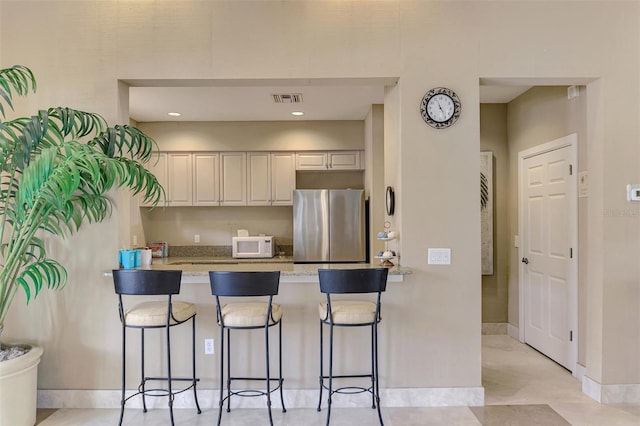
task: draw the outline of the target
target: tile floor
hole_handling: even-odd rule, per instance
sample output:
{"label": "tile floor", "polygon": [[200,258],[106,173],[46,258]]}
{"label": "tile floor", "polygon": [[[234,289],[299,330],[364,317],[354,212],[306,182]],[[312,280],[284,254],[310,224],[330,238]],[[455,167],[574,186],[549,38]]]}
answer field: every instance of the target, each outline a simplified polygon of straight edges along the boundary
{"label": "tile floor", "polygon": [[[582,393],[580,383],[564,369],[532,349],[505,335],[485,335],[483,339],[483,385],[485,389],[485,407],[383,408],[383,419],[387,426],[468,425],[516,425],[529,426],[578,425],[593,426],[640,425],[640,404],[599,404]],[[56,410],[39,410],[37,425],[42,426],[63,426],[79,425],[85,426],[117,425],[119,409],[60,409]],[[289,409],[285,415],[276,407],[273,413],[275,425],[300,426],[317,426],[325,424],[326,409],[319,413],[314,409]],[[334,408],[332,412],[331,425],[378,425],[377,412],[369,408]],[[253,426],[267,423],[263,409],[237,409],[223,415],[222,424],[232,426]],[[125,425],[150,426],[170,424],[166,410],[152,410],[145,414],[135,408],[125,411]],[[175,410],[176,425],[215,425],[217,418],[217,409],[206,410],[200,415],[196,415],[194,409]]]}

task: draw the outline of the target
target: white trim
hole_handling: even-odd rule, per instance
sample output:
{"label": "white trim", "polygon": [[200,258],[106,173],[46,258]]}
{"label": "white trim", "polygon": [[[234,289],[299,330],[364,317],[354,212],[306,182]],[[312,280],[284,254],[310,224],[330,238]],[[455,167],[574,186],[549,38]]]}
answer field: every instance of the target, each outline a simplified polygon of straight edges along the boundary
{"label": "white trim", "polygon": [[573,371],[573,375],[578,381],[583,382],[583,379],[586,375],[586,367],[581,364],[577,363],[576,366],[575,371]]}
{"label": "white trim", "polygon": [[[519,220],[518,233],[521,239],[518,252],[518,259],[524,258],[523,253],[526,242],[522,240],[524,235],[523,216],[523,178],[524,160],[531,157],[566,147],[570,147],[569,159],[574,168],[573,179],[574,184],[569,186],[571,202],[569,217],[574,219],[569,221],[571,225],[570,234],[570,246],[574,248],[573,255],[574,262],[570,265],[569,277],[568,312],[568,328],[573,331],[573,340],[569,346],[569,369],[575,377],[576,372],[578,345],[578,292],[577,288],[578,272],[578,242],[577,177],[578,166],[577,161],[577,133],[573,133],[566,136],[519,152],[518,157],[518,216]],[[525,295],[523,279],[524,271],[524,265],[519,261],[519,324],[523,326],[519,328],[518,340],[525,343],[525,314],[524,310],[525,304]]]}
{"label": "white trim", "polygon": [[507,329],[507,335],[511,337],[516,340],[520,341],[521,343],[525,343],[519,339],[519,328],[511,324],[508,324]]}
{"label": "white trim", "polygon": [[582,377],[582,391],[588,396],[598,402],[606,404],[623,403],[640,403],[640,384],[623,384],[603,385],[585,375]]}
{"label": "white trim", "polygon": [[[453,388],[401,388],[381,389],[381,407],[431,407],[454,406],[484,406],[484,387],[455,387]],[[38,390],[37,408],[120,408],[120,390]],[[285,389],[284,394],[286,408],[316,408],[318,400],[318,389]],[[332,398],[332,406],[339,407],[370,406],[371,398],[367,392],[362,394],[344,394]],[[204,410],[217,408],[218,391],[213,389],[198,389],[199,406]],[[263,408],[266,402],[265,398],[233,398],[233,406],[240,408]],[[191,390],[175,396],[174,408],[191,408],[195,407]],[[167,398],[146,398],[148,408],[167,408]],[[135,397],[127,402],[127,408],[141,408],[141,398]],[[279,393],[275,391],[272,395],[272,407],[276,409],[280,407]],[[134,390],[128,390],[127,395],[133,394]]]}

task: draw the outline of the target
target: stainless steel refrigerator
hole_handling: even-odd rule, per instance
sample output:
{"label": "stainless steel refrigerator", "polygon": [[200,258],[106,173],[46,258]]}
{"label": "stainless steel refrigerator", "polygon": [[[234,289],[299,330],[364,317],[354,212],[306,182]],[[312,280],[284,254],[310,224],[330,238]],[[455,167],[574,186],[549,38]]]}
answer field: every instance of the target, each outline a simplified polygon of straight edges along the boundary
{"label": "stainless steel refrigerator", "polygon": [[300,263],[335,262],[366,262],[366,220],[364,190],[344,190],[322,189],[320,190],[294,190],[293,205],[293,227],[294,239],[293,244],[294,262]]}

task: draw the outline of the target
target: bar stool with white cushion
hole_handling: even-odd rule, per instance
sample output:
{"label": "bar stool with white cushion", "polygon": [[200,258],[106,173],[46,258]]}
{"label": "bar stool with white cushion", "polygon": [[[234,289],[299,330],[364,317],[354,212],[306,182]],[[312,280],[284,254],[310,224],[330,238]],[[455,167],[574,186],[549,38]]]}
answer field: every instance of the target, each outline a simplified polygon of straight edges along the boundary
{"label": "bar stool with white cushion", "polygon": [[[241,272],[209,271],[211,291],[216,300],[217,321],[220,328],[220,376],[218,425],[220,425],[224,401],[227,400],[227,412],[230,412],[230,400],[232,395],[243,396],[266,396],[269,420],[270,424],[273,425],[271,409],[271,393],[279,389],[283,412],[286,412],[283,395],[282,360],[282,310],[280,305],[272,302],[274,296],[278,294],[280,271],[261,272]],[[265,377],[240,377],[231,375],[231,330],[251,330],[254,329],[264,329],[265,357]],[[278,378],[272,378],[270,373],[269,328],[278,324],[279,334],[279,371]],[[253,389],[231,390],[233,380],[252,381],[265,381],[265,389]],[[246,302],[237,300],[224,304],[220,301],[223,297],[250,298]],[[223,390],[225,373],[224,369],[225,357],[225,329],[226,331],[226,363],[227,367],[226,376],[226,398]],[[271,381],[275,381],[277,385],[271,389]]]}
{"label": "bar stool with white cushion", "polygon": [[[327,426],[330,421],[332,398],[335,393],[351,393],[369,392],[372,396],[372,409],[377,407],[380,424],[383,424],[380,406],[378,371],[378,324],[381,320],[381,293],[385,291],[388,273],[388,268],[362,268],[360,269],[319,269],[320,291],[326,294],[326,300],[319,303],[320,333],[320,393],[317,411],[321,410],[323,389],[328,389]],[[334,355],[334,327],[366,327],[371,327],[371,371],[363,374],[333,375]],[[371,382],[370,386],[365,387],[357,386],[345,386],[334,389],[333,384],[333,379],[354,379],[357,378],[369,378]],[[323,330],[325,325],[329,327],[329,369],[327,376],[324,372],[324,365]],[[353,300],[338,299],[333,297],[338,294],[363,294],[366,293],[375,294],[375,298],[371,300],[364,300],[360,298]],[[324,382],[328,378],[328,385]]]}
{"label": "bar stool with white cushion", "polygon": [[[172,296],[180,293],[180,288],[182,271],[170,270],[161,271],[157,270],[142,270],[130,269],[126,270],[112,270],[115,290],[118,295],[119,314],[122,326],[122,386],[121,409],[119,424],[122,425],[125,404],[131,398],[138,395],[142,395],[143,411],[147,411],[145,396],[159,397],[167,395],[171,424],[174,425],[173,404],[175,395],[189,389],[193,389],[197,414],[201,413],[197,397],[196,386],[198,380],[196,376],[195,353],[195,326],[196,308],[193,303],[174,301]],[[170,329],[174,326],[185,323],[190,320],[192,325],[192,378],[172,377]],[[166,359],[167,371],[165,377],[146,377],[145,372],[145,329],[166,329]],[[137,392],[127,397],[125,396],[126,380],[126,328],[138,328],[141,333],[141,380]],[[161,296],[167,296],[162,300],[147,300],[126,309],[123,296]],[[146,386],[149,381],[166,381],[166,388],[154,388],[150,389]],[[190,382],[189,386],[176,390],[171,383],[175,381],[185,381]]]}

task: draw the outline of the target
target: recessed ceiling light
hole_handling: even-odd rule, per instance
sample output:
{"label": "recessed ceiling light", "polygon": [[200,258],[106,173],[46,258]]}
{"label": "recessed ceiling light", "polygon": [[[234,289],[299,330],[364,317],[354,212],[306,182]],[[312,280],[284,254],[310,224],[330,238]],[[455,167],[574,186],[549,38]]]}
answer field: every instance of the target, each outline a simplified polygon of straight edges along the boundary
{"label": "recessed ceiling light", "polygon": [[168,115],[171,116],[176,117],[181,116],[181,113],[177,112],[169,112]]}
{"label": "recessed ceiling light", "polygon": [[292,115],[296,116],[300,116],[304,115],[304,112],[299,111],[295,111],[291,113]]}

